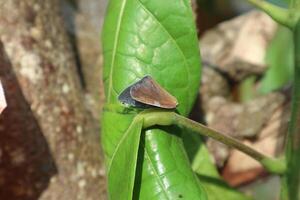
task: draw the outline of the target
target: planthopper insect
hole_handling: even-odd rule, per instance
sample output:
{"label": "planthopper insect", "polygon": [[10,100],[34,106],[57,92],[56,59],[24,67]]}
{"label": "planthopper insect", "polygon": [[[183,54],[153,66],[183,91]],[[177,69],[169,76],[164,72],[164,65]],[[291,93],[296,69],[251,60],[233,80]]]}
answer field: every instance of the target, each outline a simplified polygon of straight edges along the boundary
{"label": "planthopper insect", "polygon": [[141,108],[146,108],[157,107],[167,109],[175,109],[178,104],[177,99],[173,96],[170,94],[155,81],[151,76],[147,75],[140,80],[126,88],[118,97],[119,101],[126,105],[128,105]]}

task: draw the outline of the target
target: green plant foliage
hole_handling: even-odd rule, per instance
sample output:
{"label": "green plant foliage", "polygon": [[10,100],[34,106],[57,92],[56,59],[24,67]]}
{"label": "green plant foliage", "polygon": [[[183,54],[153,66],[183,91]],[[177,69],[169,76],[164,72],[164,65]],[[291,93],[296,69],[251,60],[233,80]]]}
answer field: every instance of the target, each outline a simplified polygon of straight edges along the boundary
{"label": "green plant foliage", "polygon": [[238,90],[239,97],[239,101],[243,103],[247,102],[254,98],[255,96],[255,91],[254,89],[256,80],[256,76],[252,76],[248,77],[240,83]]}
{"label": "green plant foliage", "polygon": [[282,88],[286,84],[292,80],[293,74],[293,69],[294,57],[293,50],[294,52],[293,37],[292,32],[287,28],[280,25],[276,34],[267,50],[266,61],[267,65],[269,68],[267,72],[261,81],[259,91],[262,93],[267,93],[277,89]]}
{"label": "green plant foliage", "polygon": [[[189,113],[197,95],[200,79],[200,61],[197,37],[189,0],[147,0],[111,0],[109,4],[103,30],[104,70],[104,79],[106,99],[106,103],[102,119],[102,144],[104,151],[108,177],[109,198],[113,200],[125,199],[183,199],[204,200],[208,198],[206,192],[219,194],[208,194],[210,200],[219,197],[226,199],[246,199],[243,195],[234,191],[227,186],[213,186],[213,183],[197,178],[192,169],[184,148],[182,137],[183,130],[175,126],[163,127],[156,127],[142,131],[143,120],[136,116],[140,111],[136,109],[126,108],[116,100],[119,94],[130,85],[146,75],[150,75],[162,86],[178,99],[179,105],[176,111],[185,117]],[[196,162],[200,165],[207,166],[208,171],[202,169],[201,174],[210,176],[213,170],[213,178],[218,177],[218,183],[221,181],[210,159]],[[208,152],[202,150],[197,153],[198,157],[209,158]],[[196,147],[198,152],[199,142]]]}
{"label": "green plant foliage", "polygon": [[212,161],[212,158],[209,153],[206,147],[202,142],[201,138],[197,134],[193,133],[189,133],[184,136],[185,147],[187,147],[188,153],[192,162],[192,167],[194,171],[198,174],[198,177],[208,194],[208,200],[250,200],[251,198],[236,190],[232,188],[226,183],[222,179],[219,174]]}
{"label": "green plant foliage", "polygon": [[[287,137],[286,150],[286,159],[288,168],[286,175],[283,180],[287,182],[283,186],[283,193],[289,197],[287,198],[282,198],[292,200],[300,198],[300,159],[299,155],[300,151],[300,107],[300,20],[299,18],[294,31],[294,39],[295,49],[294,54],[295,58],[294,62],[295,70],[292,104],[292,110],[288,133]],[[300,0],[295,0],[292,4],[298,13],[300,10]]]}
{"label": "green plant foliage", "polygon": [[[109,179],[108,186],[108,190],[110,194],[110,199],[132,199],[134,183],[136,168],[138,150],[140,141],[140,137],[142,129],[143,121],[136,119],[134,119],[126,130],[122,136],[115,149],[112,155],[111,154],[111,159],[107,166]],[[106,119],[112,119],[108,116],[115,113],[105,112],[104,116],[104,121],[103,125],[105,128],[109,126],[114,126],[112,123],[111,125],[109,120],[107,123]],[[118,172],[124,171],[124,167],[126,167],[126,173],[120,174]]]}
{"label": "green plant foliage", "polygon": [[268,0],[268,2],[272,3],[281,7],[283,7],[287,8],[288,6],[289,0]]}
{"label": "green plant foliage", "polygon": [[[197,178],[192,171],[184,150],[181,139],[181,130],[172,127],[164,129],[159,128],[147,130],[142,136],[142,145],[140,149],[137,166],[133,165],[136,156],[127,154],[135,154],[138,146],[133,147],[128,144],[136,145],[138,140],[127,142],[122,141],[122,137],[129,140],[136,136],[139,126],[129,127],[138,111],[136,110],[129,111],[119,105],[117,97],[120,92],[134,82],[146,75],[150,75],[180,101],[177,111],[183,115],[187,115],[191,109],[198,91],[200,76],[200,61],[197,37],[189,0],[148,0],[111,0],[109,4],[103,30],[104,72],[104,79],[106,99],[106,108],[103,115],[102,144],[105,154],[108,171],[109,195],[111,199],[130,199],[131,195],[126,193],[130,191],[135,179],[134,198],[139,199],[206,199],[206,195]],[[122,177],[124,173],[131,172],[136,171],[134,175],[130,174],[130,177],[122,178],[126,183],[119,184],[116,180],[117,176]],[[131,163],[125,160],[130,158],[134,159]],[[116,191],[125,196],[111,193]],[[130,166],[121,166],[125,163]],[[122,152],[118,150],[122,147]],[[132,131],[135,133],[127,133]],[[113,170],[111,166],[115,166]]]}

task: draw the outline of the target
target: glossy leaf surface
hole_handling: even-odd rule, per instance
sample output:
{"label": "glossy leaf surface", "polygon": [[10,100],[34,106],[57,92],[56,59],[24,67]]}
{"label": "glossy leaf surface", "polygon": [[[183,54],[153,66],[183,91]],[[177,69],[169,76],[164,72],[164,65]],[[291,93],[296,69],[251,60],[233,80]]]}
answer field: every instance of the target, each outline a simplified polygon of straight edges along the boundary
{"label": "glossy leaf surface", "polygon": [[[121,138],[117,143],[116,147],[114,150],[107,168],[109,180],[108,184],[108,188],[110,199],[132,199],[134,183],[135,176],[136,170],[137,157],[142,129],[143,122],[134,118],[129,126],[125,131]],[[105,119],[111,119],[106,115],[109,115],[109,112],[106,112],[104,116],[104,124],[103,122],[104,127],[110,126],[114,126],[112,123],[107,125]],[[123,172],[126,167],[126,173],[119,174],[115,172]]]}
{"label": "glossy leaf surface", "polygon": [[198,44],[189,0],[167,0],[163,1],[157,0],[113,0],[110,1],[104,26],[103,38],[104,48],[104,79],[107,102],[112,103],[118,103],[117,97],[120,92],[133,83],[139,80],[146,75],[151,75],[157,82],[178,99],[180,104],[178,109],[181,113],[186,115],[190,110],[195,99],[199,85],[200,73],[200,62]]}
{"label": "glossy leaf surface", "polygon": [[[103,37],[104,53],[104,80],[107,105],[119,104],[117,97],[124,89],[146,75],[150,75],[163,87],[179,100],[178,111],[185,116],[190,111],[198,91],[200,75],[200,62],[198,44],[189,0],[167,0],[163,1],[157,0],[110,0],[104,27]],[[176,198],[195,199],[206,199],[205,194],[196,177],[190,168],[188,160],[185,155],[180,136],[180,129],[172,130],[151,129],[145,132],[144,146],[139,157],[135,189],[135,198],[142,199],[172,199]],[[102,141],[107,163],[110,163],[122,138],[128,129],[135,114],[128,114],[123,111],[116,111],[109,109],[104,112],[103,120]],[[120,186],[111,184],[114,180],[113,172],[121,176],[125,169],[131,171],[134,166],[125,166],[117,171],[109,171],[108,178],[110,189]],[[132,185],[133,177],[126,183],[121,185]],[[131,197],[126,195],[121,199],[127,199]],[[120,165],[124,158],[120,155]],[[126,153],[131,149],[124,149]],[[110,199],[117,199],[113,195]],[[116,164],[119,159],[115,159]]]}

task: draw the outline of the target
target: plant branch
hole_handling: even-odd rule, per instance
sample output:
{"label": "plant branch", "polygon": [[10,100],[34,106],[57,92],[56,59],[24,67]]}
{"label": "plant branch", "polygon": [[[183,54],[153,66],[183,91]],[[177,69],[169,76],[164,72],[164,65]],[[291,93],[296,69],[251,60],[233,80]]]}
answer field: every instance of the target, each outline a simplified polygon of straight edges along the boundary
{"label": "plant branch", "polygon": [[285,164],[284,160],[271,158],[259,152],[231,137],[223,134],[215,130],[209,128],[201,124],[184,117],[173,112],[168,111],[154,110],[149,110],[141,113],[139,117],[142,117],[144,121],[144,129],[156,125],[160,125],[164,126],[169,125],[177,125],[181,127],[186,128],[194,132],[205,136],[210,137],[222,143],[235,148],[248,155],[256,160],[262,164],[269,172],[277,174],[281,174],[285,172]]}
{"label": "plant branch", "polygon": [[[288,192],[288,199],[299,199],[300,195],[299,196],[300,190],[300,156],[299,158],[300,150],[300,19],[294,31],[295,57],[295,69],[293,94],[292,103],[292,111],[291,118],[288,131],[286,151],[287,165],[288,167],[286,177]],[[300,0],[299,3],[300,6]]]}
{"label": "plant branch", "polygon": [[292,11],[290,12],[288,9],[282,8],[266,1],[262,0],[248,0],[248,2],[249,2],[255,6],[263,11],[279,23],[292,29],[295,27],[297,22],[300,17],[299,13]]}

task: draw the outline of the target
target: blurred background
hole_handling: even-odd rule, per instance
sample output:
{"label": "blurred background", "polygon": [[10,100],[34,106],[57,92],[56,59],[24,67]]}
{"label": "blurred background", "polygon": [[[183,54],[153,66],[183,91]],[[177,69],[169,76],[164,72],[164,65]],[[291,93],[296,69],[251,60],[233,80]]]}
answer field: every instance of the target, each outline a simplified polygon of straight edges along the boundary
{"label": "blurred background", "polygon": [[[104,94],[102,84],[102,57],[100,36],[106,8],[107,0],[0,0],[0,79],[3,85],[8,106],[0,116],[0,200],[81,199],[87,200],[106,199],[106,188],[104,164],[100,144],[101,111],[104,103]],[[290,31],[277,25],[272,19],[240,0],[193,0],[192,4],[198,33],[203,65],[201,86],[198,100],[191,114],[191,118],[232,136],[260,151],[272,156],[280,156],[283,151],[284,135],[287,129],[290,100],[290,84],[292,75],[293,45]],[[266,173],[258,163],[239,152],[210,139],[205,139],[214,161],[224,179],[232,186],[251,195],[256,199],[274,200],[278,199],[280,188],[279,178]],[[273,0],[277,5],[288,6],[285,1]]]}

